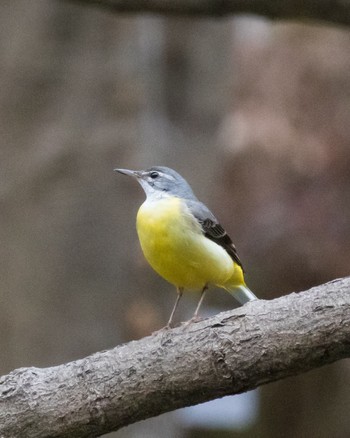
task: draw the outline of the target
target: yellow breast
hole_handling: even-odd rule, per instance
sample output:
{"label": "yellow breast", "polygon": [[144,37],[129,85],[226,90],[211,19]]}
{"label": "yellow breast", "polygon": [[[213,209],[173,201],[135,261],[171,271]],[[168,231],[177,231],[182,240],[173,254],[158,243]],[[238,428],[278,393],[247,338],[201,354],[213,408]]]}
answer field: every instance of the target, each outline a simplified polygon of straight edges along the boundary
{"label": "yellow breast", "polygon": [[146,200],[139,210],[137,217],[137,229],[142,249],[147,260],[157,273],[174,285],[191,289],[200,289],[206,284],[215,284],[223,287],[234,271],[234,263],[230,257],[224,249],[204,236],[198,222],[191,214],[183,201],[175,197],[169,197],[153,201]]}

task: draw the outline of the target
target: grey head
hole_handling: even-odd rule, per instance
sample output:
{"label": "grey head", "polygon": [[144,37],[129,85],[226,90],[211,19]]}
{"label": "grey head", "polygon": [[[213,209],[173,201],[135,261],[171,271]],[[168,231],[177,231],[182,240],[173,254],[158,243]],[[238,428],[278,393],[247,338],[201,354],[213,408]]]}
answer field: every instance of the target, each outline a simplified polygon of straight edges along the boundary
{"label": "grey head", "polygon": [[125,169],[115,169],[113,170],[126,175],[131,176],[137,180],[145,191],[147,198],[156,199],[163,198],[169,196],[174,196],[191,200],[197,200],[191,188],[185,179],[173,169],[163,166],[154,166],[146,170],[136,171]]}

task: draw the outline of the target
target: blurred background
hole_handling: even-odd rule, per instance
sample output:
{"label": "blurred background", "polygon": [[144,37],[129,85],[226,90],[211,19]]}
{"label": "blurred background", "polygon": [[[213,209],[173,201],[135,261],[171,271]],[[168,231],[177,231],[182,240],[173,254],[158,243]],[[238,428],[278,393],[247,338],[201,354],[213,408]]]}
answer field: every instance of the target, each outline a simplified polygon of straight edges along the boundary
{"label": "blurred background", "polygon": [[[62,1],[34,0],[13,0],[0,3],[0,237],[1,282],[0,309],[0,375],[22,366],[49,366],[70,361],[147,335],[165,325],[175,299],[174,288],[156,275],[142,257],[135,229],[135,214],[145,195],[134,181],[112,172],[115,167],[138,169],[161,164],[175,168],[190,182],[196,194],[213,210],[234,240],[247,273],[247,283],[260,298],[270,299],[350,274],[350,34],[346,29],[301,23],[271,22],[255,16],[220,20],[125,16]],[[348,437],[350,428],[350,361],[342,361],[330,366],[262,387],[258,391],[171,413],[130,426],[108,437],[134,438],[309,437]],[[204,316],[235,307],[234,298],[220,289],[208,293],[202,312]],[[190,318],[199,296],[186,294],[180,306],[177,322]]]}

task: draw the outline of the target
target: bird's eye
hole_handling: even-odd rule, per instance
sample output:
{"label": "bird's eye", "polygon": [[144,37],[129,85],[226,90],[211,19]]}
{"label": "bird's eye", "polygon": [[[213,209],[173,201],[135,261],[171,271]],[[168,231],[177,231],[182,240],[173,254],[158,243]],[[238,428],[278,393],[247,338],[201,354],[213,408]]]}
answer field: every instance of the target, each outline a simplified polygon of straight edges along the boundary
{"label": "bird's eye", "polygon": [[155,171],[151,172],[149,175],[152,179],[156,179],[159,175],[159,173]]}

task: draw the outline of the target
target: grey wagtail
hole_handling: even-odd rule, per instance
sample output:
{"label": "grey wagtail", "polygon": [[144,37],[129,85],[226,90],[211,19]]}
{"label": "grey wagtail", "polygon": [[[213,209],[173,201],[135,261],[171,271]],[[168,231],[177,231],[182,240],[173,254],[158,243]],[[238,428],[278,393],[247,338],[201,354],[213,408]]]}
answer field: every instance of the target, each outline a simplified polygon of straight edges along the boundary
{"label": "grey wagtail", "polygon": [[196,319],[206,291],[209,285],[215,285],[225,289],[234,296],[239,303],[243,304],[257,298],[245,284],[242,264],[239,258],[235,247],[227,233],[206,205],[199,201],[184,178],[175,171],[167,167],[157,166],[146,170],[138,171],[123,169],[113,169],[120,173],[131,176],[139,182],[146,194],[146,200],[141,206],[137,214],[137,230],[142,250],[146,259],[156,272],[169,282],[176,286],[177,292],[177,298],[166,327],[170,327],[178,304],[184,289],[201,290],[201,296],[192,319]]}

